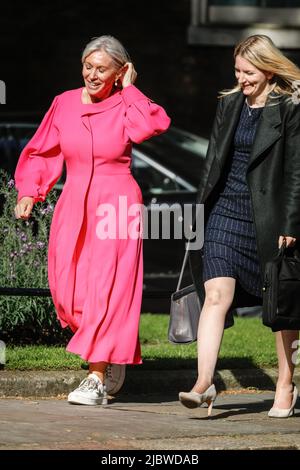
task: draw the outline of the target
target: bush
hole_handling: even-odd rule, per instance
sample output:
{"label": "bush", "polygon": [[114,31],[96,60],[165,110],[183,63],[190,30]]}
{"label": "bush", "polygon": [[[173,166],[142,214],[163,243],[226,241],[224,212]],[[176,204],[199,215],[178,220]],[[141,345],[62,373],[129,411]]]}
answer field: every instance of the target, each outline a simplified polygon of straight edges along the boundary
{"label": "bush", "polygon": [[[0,287],[48,288],[47,269],[47,251],[49,230],[55,205],[59,195],[55,189],[49,194],[47,202],[35,204],[30,218],[26,221],[14,218],[14,208],[17,198],[17,192],[14,185],[14,180],[10,179],[8,174],[1,170],[0,175],[1,180],[0,193],[1,208],[0,223]],[[12,296],[0,295],[0,329],[1,339],[9,343],[18,344],[63,344],[70,335],[70,331],[62,329],[58,321],[51,297],[21,296]]]}

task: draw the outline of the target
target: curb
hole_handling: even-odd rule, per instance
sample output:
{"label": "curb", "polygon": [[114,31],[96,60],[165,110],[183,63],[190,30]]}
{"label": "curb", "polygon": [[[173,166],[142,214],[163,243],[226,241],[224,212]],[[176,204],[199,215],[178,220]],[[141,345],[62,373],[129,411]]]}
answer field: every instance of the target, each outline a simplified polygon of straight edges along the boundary
{"label": "curb", "polygon": [[[75,388],[86,375],[87,371],[72,371],[68,370],[62,371],[10,371],[2,370],[0,373],[0,397],[57,397],[61,395],[66,395]],[[136,368],[127,367],[126,379],[122,390],[122,394],[144,394],[167,393],[171,394],[176,393],[181,390],[188,390],[192,388],[196,379],[196,371],[187,369],[171,370],[143,370]],[[214,382],[219,391],[231,389],[252,388],[262,390],[274,390],[277,377],[277,369],[225,369],[217,371]],[[294,381],[298,388],[300,388],[300,370],[295,370]]]}

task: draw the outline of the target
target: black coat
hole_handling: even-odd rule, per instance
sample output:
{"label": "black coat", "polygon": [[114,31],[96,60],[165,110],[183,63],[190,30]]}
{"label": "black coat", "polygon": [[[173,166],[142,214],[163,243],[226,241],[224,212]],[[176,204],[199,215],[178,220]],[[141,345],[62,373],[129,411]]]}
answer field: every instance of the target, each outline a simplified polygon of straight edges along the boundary
{"label": "black coat", "polygon": [[[294,104],[291,99],[285,96],[276,95],[269,99],[262,112],[249,160],[246,178],[250,193],[252,204],[258,253],[262,275],[264,271],[265,263],[277,254],[278,248],[278,239],[280,235],[292,236],[300,240],[300,104]],[[237,92],[219,99],[217,110],[205,162],[201,171],[197,203],[204,203],[205,215],[206,220],[218,193],[218,184],[225,166],[226,160],[230,154],[234,135],[245,98],[242,92]],[[190,263],[192,275],[197,290],[203,289],[202,280],[202,269],[201,254],[193,249],[190,253]]]}

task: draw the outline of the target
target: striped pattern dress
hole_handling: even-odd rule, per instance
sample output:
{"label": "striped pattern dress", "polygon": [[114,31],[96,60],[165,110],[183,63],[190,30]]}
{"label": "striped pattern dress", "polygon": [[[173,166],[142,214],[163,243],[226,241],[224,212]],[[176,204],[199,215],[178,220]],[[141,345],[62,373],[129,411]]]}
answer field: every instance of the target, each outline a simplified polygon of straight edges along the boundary
{"label": "striped pattern dress", "polygon": [[254,140],[258,122],[263,108],[249,108],[245,101],[234,137],[232,152],[227,162],[221,185],[221,191],[208,219],[205,230],[203,253],[203,281],[219,277],[231,277],[237,280],[247,292],[258,297],[262,296],[262,287],[254,223],[250,195],[246,179],[246,174],[249,158]]}

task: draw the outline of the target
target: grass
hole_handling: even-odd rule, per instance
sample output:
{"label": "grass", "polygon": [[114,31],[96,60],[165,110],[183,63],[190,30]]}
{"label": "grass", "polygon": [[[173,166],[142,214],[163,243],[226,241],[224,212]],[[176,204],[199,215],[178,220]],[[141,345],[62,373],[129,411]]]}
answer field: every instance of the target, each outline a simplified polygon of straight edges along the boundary
{"label": "grass", "polygon": [[[235,326],[225,331],[217,368],[228,368],[272,367],[277,364],[273,332],[262,325],[261,318],[235,318]],[[197,354],[196,343],[188,345],[174,345],[168,342],[167,337],[168,323],[169,319],[168,315],[148,314],[142,314],[140,328],[140,338],[142,347],[143,367],[161,369],[196,368],[196,358]],[[33,346],[19,347],[8,346],[6,352],[6,361],[5,370],[24,370],[41,369],[45,370],[78,369],[85,366],[84,361],[77,356],[66,352],[64,347]]]}

